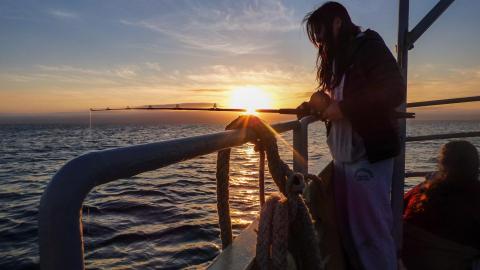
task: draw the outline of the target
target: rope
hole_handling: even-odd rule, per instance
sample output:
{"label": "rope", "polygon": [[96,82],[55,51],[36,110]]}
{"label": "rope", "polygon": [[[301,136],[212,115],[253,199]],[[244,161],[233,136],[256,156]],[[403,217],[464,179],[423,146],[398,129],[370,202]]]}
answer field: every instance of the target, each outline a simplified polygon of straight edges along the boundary
{"label": "rope", "polygon": [[259,194],[260,208],[263,208],[263,206],[265,203],[265,186],[264,182],[265,182],[264,178],[265,174],[265,151],[261,150],[259,152],[260,155],[259,159]]}
{"label": "rope", "polygon": [[272,241],[272,231],[270,226],[273,222],[273,214],[275,209],[278,202],[285,199],[278,194],[272,194],[266,201],[264,206],[261,211],[260,216],[260,220],[264,222],[259,222],[257,237],[261,235],[262,237],[262,242],[257,239],[256,250],[256,259],[257,265],[262,266],[266,266],[266,268],[271,268],[270,255],[270,248]]}
{"label": "rope", "polygon": [[[222,249],[224,249],[233,242],[233,237],[229,204],[229,166],[231,149],[225,149],[218,152],[217,157],[217,169],[216,173],[217,193],[217,208],[219,219],[220,234],[221,234]],[[264,170],[265,154],[263,149],[258,149],[260,153],[259,184],[260,190],[260,203],[263,204],[264,200]],[[245,127],[243,120],[246,118],[239,117],[229,124],[225,129],[228,130],[243,128]]]}
{"label": "rope", "polygon": [[217,186],[217,208],[219,219],[219,224],[221,236],[222,249],[224,249],[233,242],[233,236],[232,232],[230,212],[229,205],[229,172],[230,154],[231,150],[229,148],[219,151],[217,155],[217,170],[216,174]]}
{"label": "rope", "polygon": [[[321,269],[322,265],[322,261],[320,255],[318,239],[314,227],[313,221],[307,206],[301,194],[305,186],[303,174],[287,171],[288,178],[285,184],[286,196],[280,193],[274,194],[268,198],[266,203],[260,214],[259,230],[257,235],[256,262],[259,269],[287,269],[287,250],[289,249],[297,259],[296,263],[297,269]],[[291,243],[288,240],[293,238],[297,240]]]}
{"label": "rope", "polygon": [[[269,126],[256,117],[239,117],[230,124],[227,129],[250,127],[256,133],[255,148],[260,152],[259,185],[262,190],[262,152],[265,151],[267,158],[269,171],[280,192],[269,197],[261,209],[257,238],[256,255],[256,264],[259,269],[287,269],[288,263],[288,250],[292,253],[296,260],[296,269],[323,269],[319,248],[318,240],[310,212],[301,195],[305,187],[305,180],[303,175],[292,171],[287,164],[282,161],[279,155],[276,140]],[[231,222],[229,213],[228,192],[230,149],[219,151],[217,162],[217,204],[223,249],[232,242]],[[264,192],[260,189],[260,203]]]}

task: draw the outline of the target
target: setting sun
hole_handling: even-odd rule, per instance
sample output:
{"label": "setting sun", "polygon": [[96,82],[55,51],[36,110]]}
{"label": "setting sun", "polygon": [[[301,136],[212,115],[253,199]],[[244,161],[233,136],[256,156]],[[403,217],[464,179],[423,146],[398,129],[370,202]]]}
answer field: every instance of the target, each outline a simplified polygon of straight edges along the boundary
{"label": "setting sun", "polygon": [[270,108],[272,105],[272,101],[270,96],[265,90],[255,87],[241,87],[237,88],[233,88],[230,97],[230,106],[237,108],[243,108],[247,110],[246,113],[251,114],[255,114],[255,109],[266,108]]}

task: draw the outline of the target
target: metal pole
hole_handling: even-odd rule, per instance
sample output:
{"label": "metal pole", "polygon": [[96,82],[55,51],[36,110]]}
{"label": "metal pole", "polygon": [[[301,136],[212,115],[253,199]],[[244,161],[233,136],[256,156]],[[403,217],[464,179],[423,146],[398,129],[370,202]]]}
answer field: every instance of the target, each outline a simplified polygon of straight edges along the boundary
{"label": "metal pole", "polygon": [[469,97],[453,98],[449,99],[433,100],[427,101],[415,102],[407,103],[407,107],[409,108],[416,107],[430,106],[439,105],[451,104],[458,103],[462,103],[480,101],[480,96],[471,96]]}
{"label": "metal pole", "polygon": [[308,173],[307,158],[308,158],[305,149],[305,143],[308,139],[308,135],[307,137],[305,130],[301,127],[297,127],[299,128],[293,130],[293,170],[296,172],[304,173],[304,174]]}
{"label": "metal pole", "polygon": [[[396,242],[398,252],[400,252],[402,244],[402,227],[403,221],[402,217],[403,209],[404,182],[405,176],[405,149],[406,127],[406,123],[405,119],[399,119],[399,131],[401,143],[401,150],[399,155],[395,159],[392,183],[391,200],[394,224],[394,228],[393,235]],[[408,46],[407,41],[409,9],[409,0],[399,0],[399,13],[398,30],[397,53],[397,60],[406,85],[407,84],[408,58]],[[406,104],[407,88],[405,88],[405,101],[396,111],[402,112],[406,112]]]}
{"label": "metal pole", "polygon": [[308,125],[313,122],[317,120],[317,118],[313,116],[305,116],[300,121],[300,126],[293,130],[293,169],[295,172],[299,172],[304,174],[308,174]]}
{"label": "metal pole", "polygon": [[469,132],[461,132],[457,133],[441,134],[426,135],[422,136],[417,136],[407,137],[406,140],[408,142],[420,141],[433,140],[446,139],[459,138],[480,137],[480,131],[473,131]]}
{"label": "metal pole", "polygon": [[408,36],[408,47],[411,48],[419,37],[432,25],[435,21],[455,0],[440,0],[416,26],[410,32]]}

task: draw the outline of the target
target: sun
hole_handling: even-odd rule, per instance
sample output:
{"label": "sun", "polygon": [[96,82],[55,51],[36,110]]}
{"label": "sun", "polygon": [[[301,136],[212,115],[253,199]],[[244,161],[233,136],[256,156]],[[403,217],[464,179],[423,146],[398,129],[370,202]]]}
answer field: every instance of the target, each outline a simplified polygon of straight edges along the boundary
{"label": "sun", "polygon": [[237,108],[241,108],[246,109],[246,114],[258,114],[254,111],[257,109],[265,109],[271,107],[271,98],[268,93],[264,90],[260,88],[256,87],[252,87],[240,87],[232,89],[230,97],[230,106]]}

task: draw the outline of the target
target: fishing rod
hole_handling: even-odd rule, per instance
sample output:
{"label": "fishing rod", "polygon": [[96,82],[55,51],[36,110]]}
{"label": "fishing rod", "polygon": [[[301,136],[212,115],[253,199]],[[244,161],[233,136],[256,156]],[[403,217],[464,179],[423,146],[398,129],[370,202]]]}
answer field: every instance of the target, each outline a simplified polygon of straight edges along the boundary
{"label": "fishing rod", "polygon": [[[106,111],[129,110],[164,110],[197,111],[208,111],[229,112],[245,112],[249,111],[248,109],[238,108],[223,108],[213,107],[209,108],[189,107],[178,107],[180,106],[172,107],[155,107],[155,105],[146,105],[148,106],[134,107],[130,107],[112,108],[106,107],[108,108],[92,108],[89,110],[93,112],[100,111]],[[255,109],[254,112],[265,113],[291,114],[295,114],[301,111],[300,110],[294,109]]]}
{"label": "fishing rod", "polygon": [[[111,111],[138,110],[155,110],[178,111],[204,111],[227,112],[249,112],[250,110],[242,108],[220,108],[213,104],[213,106],[208,108],[194,107],[181,107],[178,103],[174,106],[167,107],[164,105],[148,105],[136,107],[129,107],[131,106],[116,108],[112,108],[108,107],[104,108],[90,108],[90,112]],[[307,109],[282,108],[280,109],[256,109],[253,111],[260,113],[271,113],[293,115],[312,115],[321,116],[321,112],[312,112]],[[395,112],[394,115],[395,118],[414,118],[416,113],[407,112]]]}

